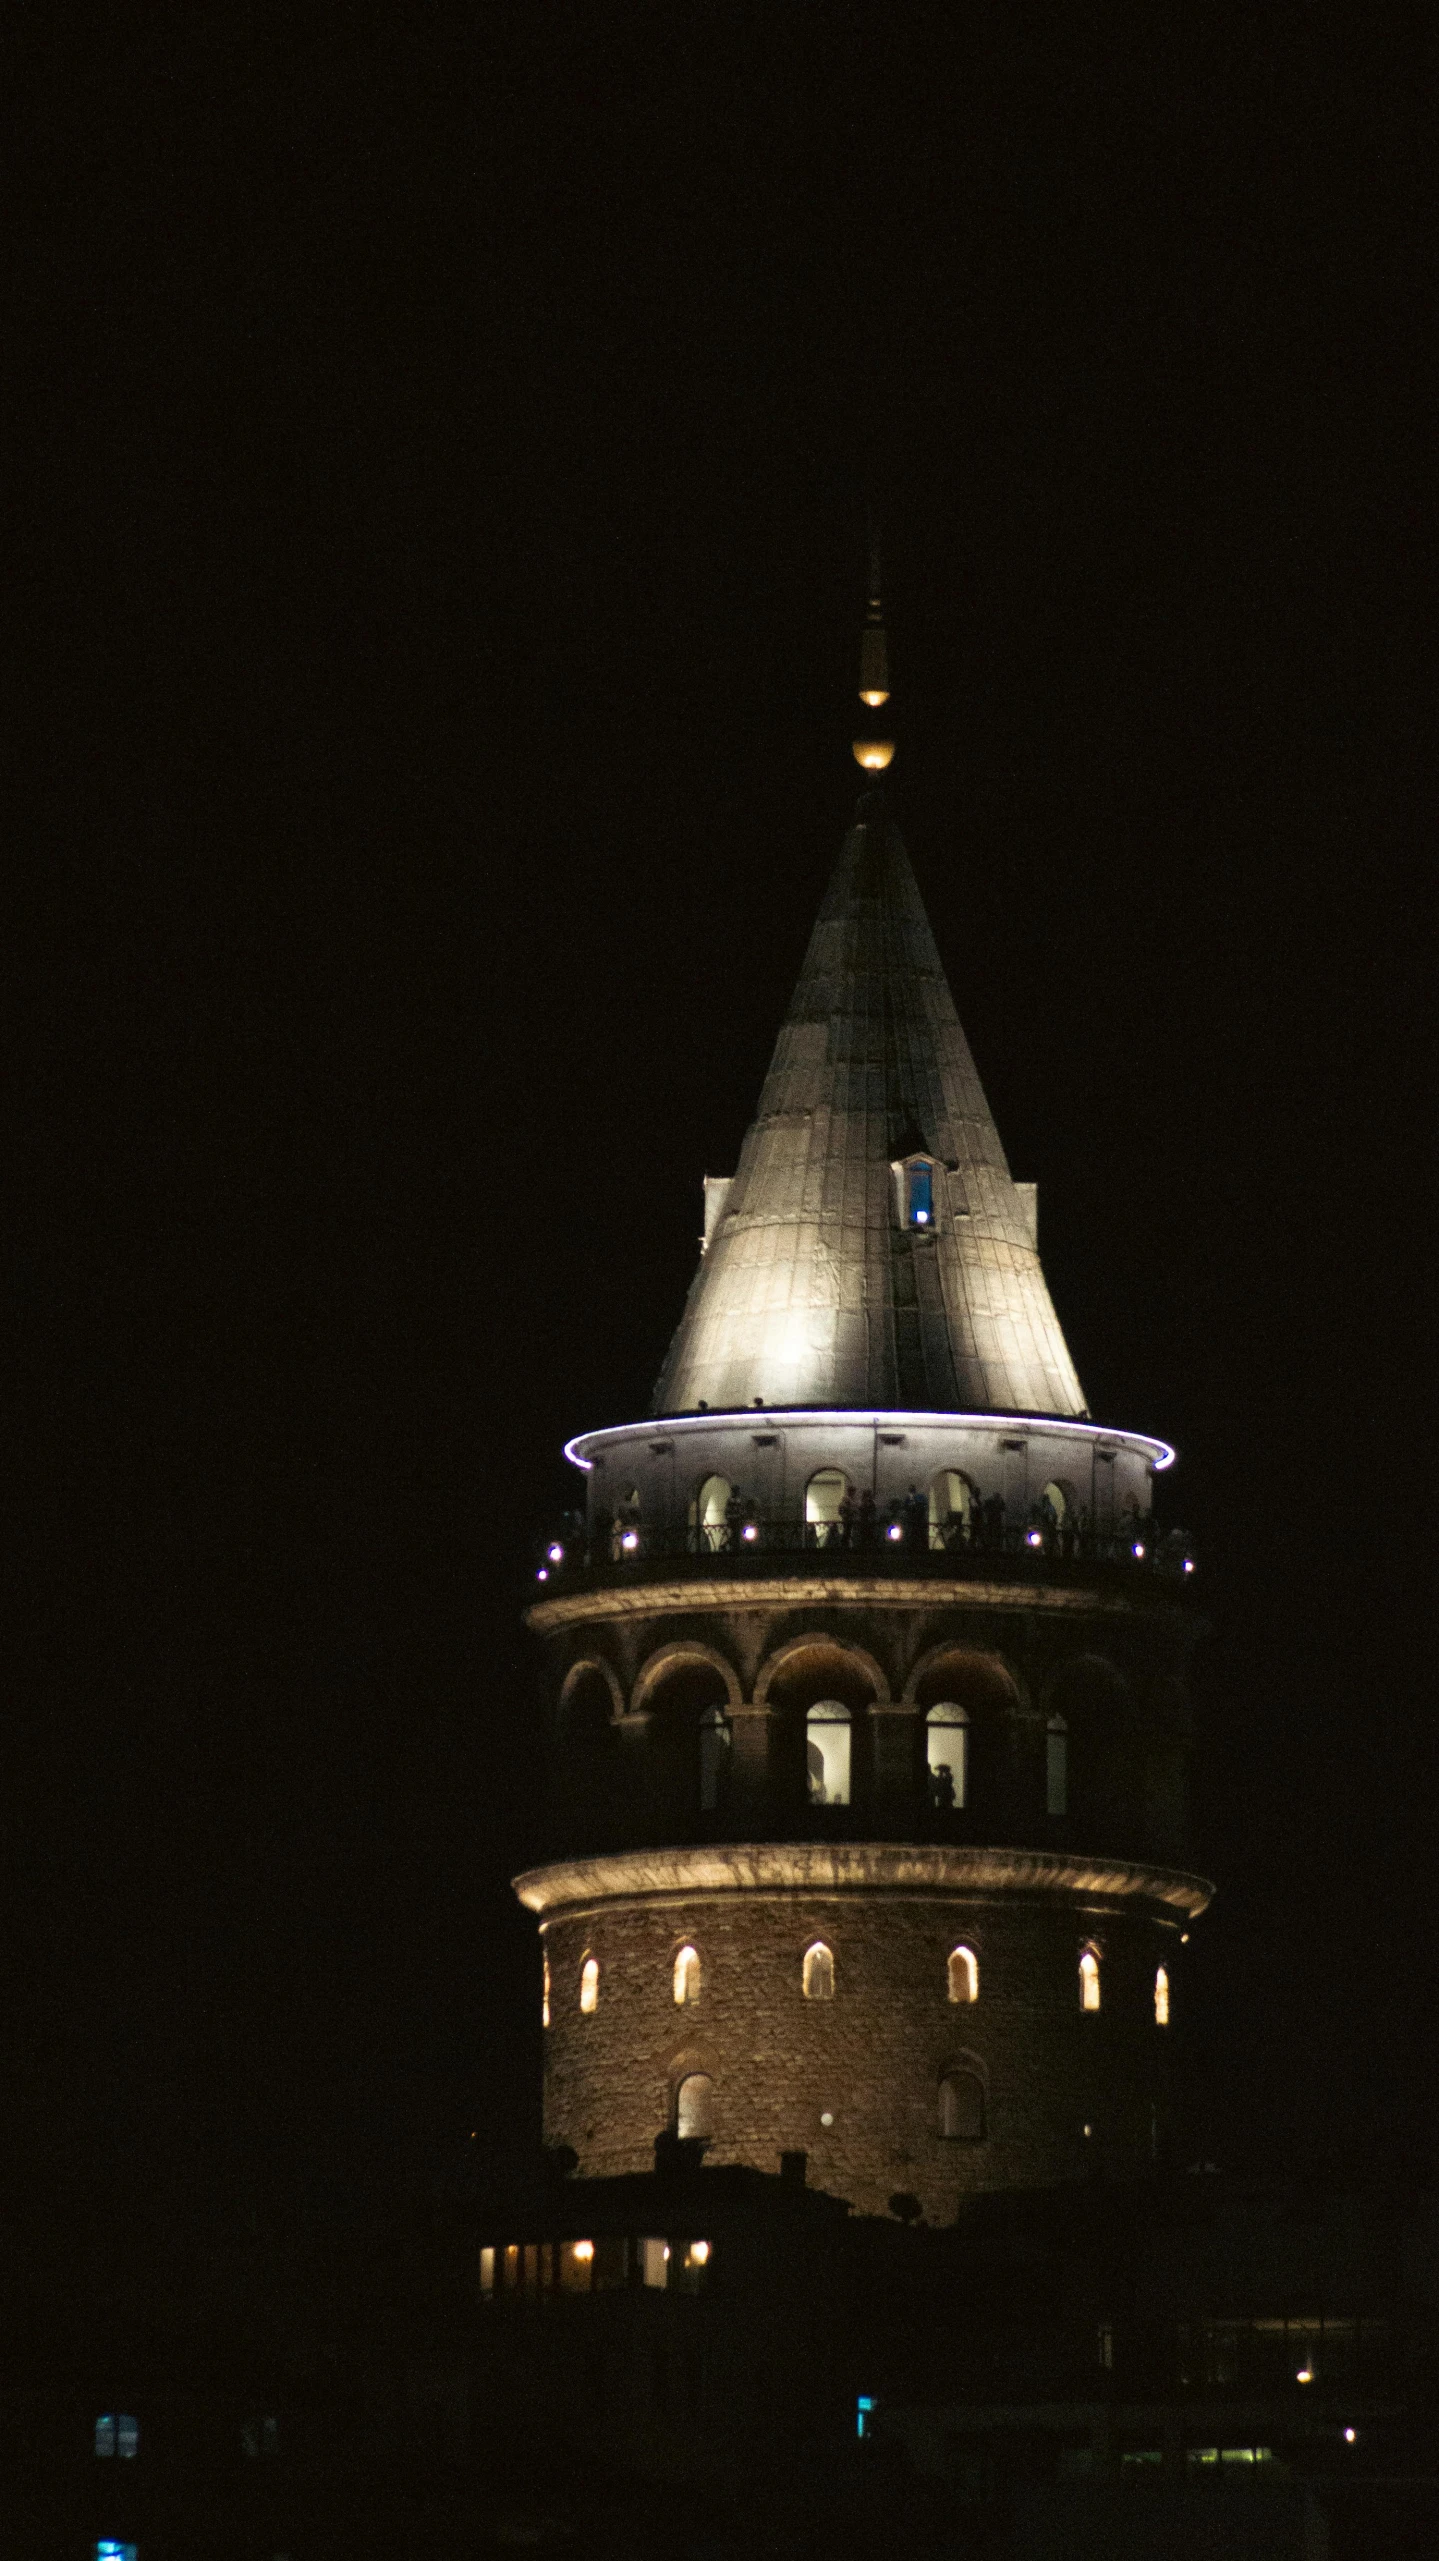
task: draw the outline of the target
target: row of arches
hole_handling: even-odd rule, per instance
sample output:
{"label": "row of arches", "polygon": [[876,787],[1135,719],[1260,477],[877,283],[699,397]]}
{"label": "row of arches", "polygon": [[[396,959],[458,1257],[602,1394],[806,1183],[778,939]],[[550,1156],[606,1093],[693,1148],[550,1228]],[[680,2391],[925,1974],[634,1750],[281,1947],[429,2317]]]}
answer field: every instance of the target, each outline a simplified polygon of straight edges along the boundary
{"label": "row of arches", "polygon": [[[935,1472],[925,1490],[914,1484],[881,1510],[871,1489],[859,1489],[846,1470],[830,1464],[811,1475],[804,1489],[803,1505],[806,1545],[838,1548],[870,1543],[877,1537],[938,1552],[997,1539],[1004,1526],[1006,1505],[996,1492],[984,1498],[970,1476],[952,1467]],[[731,1553],[760,1540],[765,1523],[753,1498],[734,1482],[714,1472],[701,1481],[687,1506],[691,1546],[699,1553]],[[1029,1525],[1041,1543],[1071,1541],[1087,1519],[1071,1482],[1051,1479],[1029,1511]],[[641,1497],[634,1487],[615,1513],[616,1537],[639,1539]]]}
{"label": "row of arches", "polygon": [[[835,1950],[821,1937],[806,1946],[800,1959],[800,1989],[805,2000],[832,2001],[836,1994]],[[950,1950],[945,1963],[946,1995],[951,2004],[967,2006],[978,2002],[980,1990],[979,1964],[974,1949],[961,1943]],[[672,1994],[675,2006],[693,2008],[702,2000],[704,1974],[699,1949],[687,1940],[673,1953]],[[1102,1956],[1096,1943],[1088,1940],[1079,1953],[1077,1970],[1079,2007],[1085,2013],[1099,2012],[1102,2001]],[[581,1960],[577,2002],[582,2015],[593,2015],[600,2002],[600,1967],[598,1958],[588,1949]],[[1171,1989],[1167,1968],[1160,1964],[1153,1980],[1153,2011],[1156,2025],[1170,2025]],[[551,1979],[548,1955],[543,1960],[542,2020],[545,2027],[551,2025]]]}
{"label": "row of arches", "polygon": [[800,1821],[842,1830],[857,1814],[886,1826],[977,1821],[993,1826],[1080,1824],[1121,1854],[1174,1855],[1183,1845],[1190,1715],[1182,1675],[1173,1660],[1144,1658],[1131,1671],[1105,1653],[1047,1645],[1017,1659],[956,1634],[938,1640],[904,1668],[837,1628],[795,1631],[751,1669],[699,1632],[667,1638],[631,1668],[620,1663],[609,1631],[563,1674],[552,1729],[552,1784],[561,1818],[584,1823],[587,1847],[628,1837],[688,1838],[730,1825]]}

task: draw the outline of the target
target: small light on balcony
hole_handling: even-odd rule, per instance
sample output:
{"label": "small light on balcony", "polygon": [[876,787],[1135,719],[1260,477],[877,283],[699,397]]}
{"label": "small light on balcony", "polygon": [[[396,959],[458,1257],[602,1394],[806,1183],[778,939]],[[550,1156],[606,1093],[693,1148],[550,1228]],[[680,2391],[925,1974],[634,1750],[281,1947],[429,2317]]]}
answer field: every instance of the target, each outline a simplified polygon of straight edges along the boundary
{"label": "small light on balcony", "polygon": [[900,1523],[891,1523],[887,1530],[887,1538],[892,1543],[897,1543],[902,1540],[903,1532]]}
{"label": "small light on balcony", "polygon": [[1134,1542],[1132,1549],[1133,1557],[1138,1561],[1142,1561],[1146,1553],[1144,1543]]}
{"label": "small light on balcony", "polygon": [[621,1547],[626,1553],[635,1551],[639,1543],[638,1533],[632,1530],[623,1533],[621,1540]]}
{"label": "small light on balcony", "polygon": [[928,1224],[930,1219],[930,1212],[922,1208],[915,1211],[914,1216],[914,1224],[921,1226]]}
{"label": "small light on balcony", "polygon": [[1039,1548],[1042,1544],[1042,1533],[1036,1529],[1027,1532],[1027,1545],[1032,1548]]}
{"label": "small light on balcony", "polygon": [[1296,2381],[1301,2384],[1309,2384],[1315,2379],[1312,2367],[1307,2363],[1296,2371]]}
{"label": "small light on balcony", "polygon": [[688,2253],[691,2263],[701,2267],[707,2264],[710,2254],[710,2243],[702,2239],[692,2242]]}
{"label": "small light on balcony", "polygon": [[580,2239],[573,2244],[573,2254],[576,2261],[587,2264],[593,2261],[595,2250],[594,2241],[587,2239]]}
{"label": "small light on balcony", "polygon": [[758,1538],[757,1526],[752,1523],[748,1523],[743,1526],[742,1537],[745,1542],[752,1543]]}
{"label": "small light on balcony", "polygon": [[1186,1945],[1189,1943],[1190,1935],[1187,1931],[1180,1934],[1180,1945]]}
{"label": "small light on balcony", "polygon": [[1343,2431],[1343,2437],[1346,2444],[1353,2444],[1356,2440],[1356,2429],[1352,2426],[1348,2426]]}
{"label": "small light on balcony", "polygon": [[1083,2134],[1086,2139],[1092,2137],[1093,2131],[1093,2127],[1091,2123],[1086,2122],[1083,2126]]}
{"label": "small light on balcony", "polygon": [[564,1561],[564,1547],[557,1542],[550,1544],[547,1550],[548,1561],[556,1566]]}
{"label": "small light on balcony", "polygon": [[1186,1575],[1191,1574],[1195,1570],[1193,1560],[1186,1558],[1183,1564],[1183,1570]]}
{"label": "small light on balcony", "polygon": [[542,1582],[549,1579],[547,1567],[542,1567],[537,1570],[537,1579]]}

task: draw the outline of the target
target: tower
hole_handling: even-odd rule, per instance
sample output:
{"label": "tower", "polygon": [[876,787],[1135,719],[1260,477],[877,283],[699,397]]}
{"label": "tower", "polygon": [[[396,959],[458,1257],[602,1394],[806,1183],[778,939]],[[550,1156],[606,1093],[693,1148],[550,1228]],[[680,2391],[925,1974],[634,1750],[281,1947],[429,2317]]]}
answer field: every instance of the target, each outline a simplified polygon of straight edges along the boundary
{"label": "tower", "polygon": [[[1152,1487],[1174,1456],[1163,1442],[1090,1416],[1038,1259],[1036,1187],[1013,1179],[957,1015],[906,851],[881,789],[867,789],[845,837],[736,1173],[706,1180],[702,1258],[646,1419],[580,1434],[567,1448],[586,1485],[583,1521],[551,1543],[528,1621],[543,1642],[556,1856],[515,1881],[543,1936],[546,2136],[593,2175],[645,2170],[665,2133],[764,2170],[804,2153],[814,2181],[872,2213],[903,2197],[943,2221],[974,2191],[1145,2168],[1165,2144],[1179,1949],[1210,1888],[1184,1869],[1191,1559],[1153,1523]],[[862,644],[857,762],[871,775],[890,764],[888,661],[876,565]]]}

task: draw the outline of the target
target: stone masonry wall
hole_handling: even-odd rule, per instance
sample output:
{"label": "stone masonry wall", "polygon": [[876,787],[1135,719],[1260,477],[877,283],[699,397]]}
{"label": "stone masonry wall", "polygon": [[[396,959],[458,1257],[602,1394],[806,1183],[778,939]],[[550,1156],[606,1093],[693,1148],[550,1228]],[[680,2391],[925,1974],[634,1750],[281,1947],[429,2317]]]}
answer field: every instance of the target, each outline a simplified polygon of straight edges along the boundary
{"label": "stone masonry wall", "polygon": [[[545,2037],[545,2140],[571,2146],[587,2176],[651,2168],[655,2135],[674,2121],[675,2090],[687,2071],[709,2073],[715,2085],[715,2132],[707,2158],[777,2171],[783,2150],[806,2151],[811,2183],[848,2198],[861,2212],[884,2212],[894,2192],[914,2193],[932,2222],[950,2220],[961,2197],[981,2189],[1045,2183],[1099,2169],[1118,2176],[1146,2168],[1163,2115],[1172,2029],[1155,2024],[1154,1969],[1164,1963],[1179,2007],[1178,1931],[1137,1913],[1096,1913],[1065,1894],[965,1899],[924,1894],[745,1890],[707,1896],[627,1898],[544,1924],[552,2020]],[[986,2136],[976,2142],[939,2134],[939,2082],[948,2069],[977,2071],[986,2088]],[[834,1951],[834,1999],[810,2001],[802,1993],[802,1954],[818,1938]],[[980,1996],[972,2005],[948,2000],[947,1957],[961,1943],[976,1953]],[[700,1952],[703,1988],[693,2007],[673,2000],[673,1956],[686,1941]],[[1077,1963],[1087,1942],[1101,1951],[1101,2010],[1081,2012]],[[592,2015],[580,2011],[580,1974],[587,1955],[599,1961],[599,1999]]]}

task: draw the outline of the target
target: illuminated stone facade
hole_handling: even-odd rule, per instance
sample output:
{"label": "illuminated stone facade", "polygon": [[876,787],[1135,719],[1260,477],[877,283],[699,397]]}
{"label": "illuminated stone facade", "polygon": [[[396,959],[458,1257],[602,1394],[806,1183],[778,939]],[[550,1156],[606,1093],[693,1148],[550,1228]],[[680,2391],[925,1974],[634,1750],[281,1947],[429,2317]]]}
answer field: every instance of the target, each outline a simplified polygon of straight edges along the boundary
{"label": "illuminated stone facade", "polygon": [[[1010,1180],[897,835],[872,794],[847,839],[738,1176],[708,1189],[706,1253],[649,1422],[583,1435],[570,1448],[587,1484],[584,1519],[552,1544],[530,1621],[545,1651],[555,1863],[516,1880],[540,1922],[547,1970],[546,2137],[594,2174],[646,2169],[658,2134],[699,2124],[710,2160],[777,2169],[782,2151],[805,2151],[813,2179],[871,2213],[907,2196],[941,2221],[973,2190],[1143,2168],[1167,2142],[1174,2035],[1183,2031],[1182,1941],[1210,1890],[1185,1872],[1191,1560],[1177,1534],[1156,1534],[1151,1489],[1173,1453],[1088,1418],[1034,1250],[1033,1196]],[[832,1995],[805,1997],[805,1953],[828,1950]],[[675,2003],[675,1959],[696,1950],[698,1998]]]}

